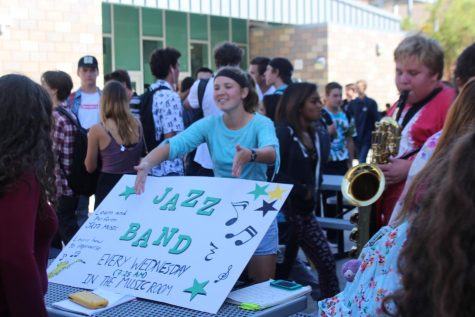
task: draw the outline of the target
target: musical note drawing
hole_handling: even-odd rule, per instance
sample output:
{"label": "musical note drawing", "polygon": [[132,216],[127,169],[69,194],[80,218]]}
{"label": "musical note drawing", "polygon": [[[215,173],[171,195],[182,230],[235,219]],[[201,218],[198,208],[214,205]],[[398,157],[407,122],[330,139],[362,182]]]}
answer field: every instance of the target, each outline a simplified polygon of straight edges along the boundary
{"label": "musical note drawing", "polygon": [[238,246],[240,246],[246,243],[252,239],[252,238],[258,234],[257,230],[251,226],[248,226],[248,227],[241,231],[235,234],[231,233],[226,234],[225,237],[225,238],[229,239],[235,237],[236,237],[244,233],[246,233],[250,236],[245,240],[243,240],[239,239],[235,241],[235,245]]}
{"label": "musical note drawing", "polygon": [[60,258],[57,260],[60,262],[65,259],[65,258],[69,255],[63,252],[62,254],[61,252]]}
{"label": "musical note drawing", "polygon": [[247,201],[243,201],[239,202],[231,202],[231,206],[232,205],[234,210],[236,213],[236,217],[234,217],[228,220],[225,224],[226,226],[230,226],[232,225],[238,220],[239,216],[238,209],[235,207],[239,207],[243,209],[241,210],[245,210],[249,204],[249,202]]}
{"label": "musical note drawing", "polygon": [[205,258],[206,261],[210,261],[214,258],[210,257],[210,256],[214,254],[215,254],[215,250],[219,249],[217,248],[219,247],[215,246],[213,242],[210,242],[210,246],[212,247],[209,254],[206,255]]}
{"label": "musical note drawing", "polygon": [[233,266],[231,265],[230,264],[227,270],[227,272],[222,273],[218,275],[218,279],[213,282],[216,283],[223,280],[227,279],[229,275],[229,273]]}

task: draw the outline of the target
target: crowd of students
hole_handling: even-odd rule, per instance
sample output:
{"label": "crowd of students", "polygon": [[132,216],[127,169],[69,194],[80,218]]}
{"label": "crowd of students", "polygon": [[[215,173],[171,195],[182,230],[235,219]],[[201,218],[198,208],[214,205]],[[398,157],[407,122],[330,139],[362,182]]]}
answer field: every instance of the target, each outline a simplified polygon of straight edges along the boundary
{"label": "crowd of students", "polygon": [[[46,267],[49,249],[67,244],[79,228],[78,213],[88,202],[88,197],[81,196],[70,187],[68,181],[72,166],[74,137],[79,125],[88,130],[87,153],[83,164],[88,172],[100,171],[95,194],[95,208],[99,205],[123,174],[136,174],[135,190],[138,195],[144,191],[147,177],[195,175],[238,178],[289,183],[294,186],[278,217],[271,226],[248,264],[247,274],[251,283],[275,278],[300,279],[291,275],[292,269],[301,264],[296,256],[300,247],[316,269],[319,279],[319,316],[471,316],[475,311],[475,305],[471,304],[474,257],[472,253],[475,198],[475,176],[471,158],[475,159],[475,115],[473,103],[475,96],[475,43],[460,55],[454,71],[455,89],[441,82],[444,66],[443,51],[436,41],[420,34],[406,37],[395,50],[396,86],[400,92],[408,92],[408,99],[401,105],[394,104],[387,113],[398,121],[402,129],[400,152],[388,164],[380,165],[388,186],[376,206],[378,230],[361,252],[355,277],[340,293],[335,261],[325,234],[314,217],[322,204],[320,188],[323,173],[343,175],[351,166],[354,158],[365,163],[375,122],[379,119],[376,102],[366,95],[367,82],[361,80],[345,86],[347,100],[343,101],[343,86],[335,82],[326,84],[324,99],[320,97],[317,85],[306,82],[291,82],[293,67],[288,58],[253,58],[248,73],[238,68],[243,52],[234,43],[223,43],[214,50],[216,72],[202,67],[198,80],[185,78],[179,85],[180,52],[172,48],[157,49],[151,54],[150,67],[157,81],[149,87],[150,109],[144,112],[144,100],[134,95],[127,71],[118,70],[106,75],[104,90],[97,88],[98,64],[94,56],[83,56],[78,63],[79,89],[72,93],[72,77],[61,71],[46,71],[41,78],[41,86],[21,74],[0,76],[0,181],[0,241],[13,241],[0,244],[0,316],[47,316],[42,296],[47,290]],[[276,264],[279,243],[285,246],[283,264]],[[333,215],[324,199],[324,214]],[[24,306],[25,289],[31,304]]]}

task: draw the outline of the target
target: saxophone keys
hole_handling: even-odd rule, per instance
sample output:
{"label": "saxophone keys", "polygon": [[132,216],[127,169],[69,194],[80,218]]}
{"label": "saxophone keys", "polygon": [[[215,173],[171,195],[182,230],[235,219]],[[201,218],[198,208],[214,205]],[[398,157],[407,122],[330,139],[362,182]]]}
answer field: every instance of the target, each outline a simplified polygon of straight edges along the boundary
{"label": "saxophone keys", "polygon": [[354,242],[358,242],[359,235],[359,231],[357,227],[356,227],[352,229],[349,235],[349,239]]}

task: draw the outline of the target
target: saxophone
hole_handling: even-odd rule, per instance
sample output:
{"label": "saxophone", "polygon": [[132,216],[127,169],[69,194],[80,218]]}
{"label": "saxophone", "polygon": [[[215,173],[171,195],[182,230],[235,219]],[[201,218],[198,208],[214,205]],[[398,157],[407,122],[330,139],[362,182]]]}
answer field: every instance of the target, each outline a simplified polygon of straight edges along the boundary
{"label": "saxophone", "polygon": [[[363,247],[369,239],[369,230],[371,210],[371,206],[380,198],[384,191],[385,185],[385,179],[383,174],[377,165],[389,163],[389,158],[398,154],[401,136],[401,129],[395,118],[391,117],[385,117],[375,124],[375,129],[372,133],[372,140],[371,144],[372,154],[371,164],[363,163],[358,165],[348,170],[343,179],[341,187],[342,193],[347,200],[358,208],[350,218],[350,222],[356,225],[350,233],[349,237],[351,241],[356,242],[356,246],[351,249],[349,255],[356,258]],[[397,104],[397,110],[395,114],[402,109],[407,100],[408,92],[402,91]]]}

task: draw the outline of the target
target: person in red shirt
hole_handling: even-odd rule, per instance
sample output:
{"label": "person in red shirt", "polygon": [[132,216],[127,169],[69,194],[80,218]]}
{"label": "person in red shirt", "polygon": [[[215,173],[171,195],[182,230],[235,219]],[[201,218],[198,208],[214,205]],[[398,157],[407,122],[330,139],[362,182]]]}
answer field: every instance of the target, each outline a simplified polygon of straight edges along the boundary
{"label": "person in red shirt", "polygon": [[52,103],[46,91],[40,86],[25,76],[11,74],[0,77],[0,242],[0,316],[31,316],[40,317],[47,316],[44,299],[48,283],[46,271],[50,243],[58,227],[56,215],[53,209],[55,197],[54,159],[51,134],[52,126]]}
{"label": "person in red shirt", "polygon": [[395,103],[388,111],[388,116],[395,118],[401,127],[401,139],[398,153],[395,158],[390,158],[389,164],[379,165],[385,177],[387,187],[376,207],[377,221],[378,228],[388,223],[395,204],[401,193],[411,165],[414,158],[426,140],[435,133],[441,130],[450,106],[455,98],[455,91],[441,82],[444,66],[444,53],[438,42],[421,34],[416,34],[406,38],[399,44],[394,53],[396,68],[395,82],[399,92],[407,92],[407,101]]}

